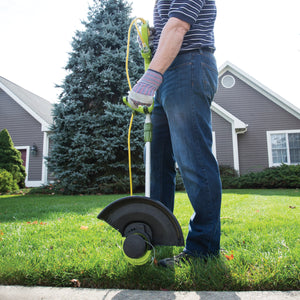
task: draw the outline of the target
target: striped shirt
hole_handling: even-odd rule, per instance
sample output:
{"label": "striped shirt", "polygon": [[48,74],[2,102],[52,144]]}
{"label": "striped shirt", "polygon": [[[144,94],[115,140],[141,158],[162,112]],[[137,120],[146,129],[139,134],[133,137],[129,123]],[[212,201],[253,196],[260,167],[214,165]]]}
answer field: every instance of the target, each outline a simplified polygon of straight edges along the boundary
{"label": "striped shirt", "polygon": [[157,0],[154,9],[154,20],[155,34],[153,42],[154,52],[157,48],[161,31],[170,17],[175,17],[184,21],[191,25],[190,29],[186,34],[184,38],[180,53],[201,48],[203,47],[208,48],[215,49],[214,40],[214,25],[216,17],[216,9],[215,0]]}

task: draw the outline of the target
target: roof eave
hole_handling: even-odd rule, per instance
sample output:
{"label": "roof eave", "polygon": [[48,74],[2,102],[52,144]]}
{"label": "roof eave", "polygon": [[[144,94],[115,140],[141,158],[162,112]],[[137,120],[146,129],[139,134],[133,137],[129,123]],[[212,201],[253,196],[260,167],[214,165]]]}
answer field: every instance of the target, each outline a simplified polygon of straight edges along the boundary
{"label": "roof eave", "polygon": [[225,109],[218,104],[214,102],[212,102],[212,110],[229,122],[232,124],[233,124],[234,130],[238,133],[243,133],[247,131],[248,124],[246,124],[242,121],[233,115]]}

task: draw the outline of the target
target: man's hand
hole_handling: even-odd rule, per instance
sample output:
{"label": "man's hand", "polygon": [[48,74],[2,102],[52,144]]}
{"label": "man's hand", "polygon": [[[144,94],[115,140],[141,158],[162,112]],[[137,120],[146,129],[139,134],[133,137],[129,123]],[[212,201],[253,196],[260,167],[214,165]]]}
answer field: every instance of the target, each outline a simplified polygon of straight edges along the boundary
{"label": "man's hand", "polygon": [[163,78],[162,74],[153,70],[149,69],[146,72],[129,93],[128,100],[128,102],[131,108],[136,109],[141,105],[142,106],[151,106],[153,102],[153,98],[157,89],[158,89],[162,82]]}

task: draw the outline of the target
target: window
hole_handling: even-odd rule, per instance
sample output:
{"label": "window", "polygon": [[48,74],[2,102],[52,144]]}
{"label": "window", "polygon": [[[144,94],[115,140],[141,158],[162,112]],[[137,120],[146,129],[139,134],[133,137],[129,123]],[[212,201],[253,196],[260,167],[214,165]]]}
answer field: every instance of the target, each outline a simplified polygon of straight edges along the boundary
{"label": "window", "polygon": [[300,130],[292,130],[288,131],[268,132],[267,133],[268,146],[269,158],[269,166],[276,166],[284,163],[289,165],[292,164],[300,164]]}
{"label": "window", "polygon": [[228,88],[228,89],[233,87],[235,84],[235,78],[233,76],[229,75],[225,75],[222,79],[221,82],[224,88]]}

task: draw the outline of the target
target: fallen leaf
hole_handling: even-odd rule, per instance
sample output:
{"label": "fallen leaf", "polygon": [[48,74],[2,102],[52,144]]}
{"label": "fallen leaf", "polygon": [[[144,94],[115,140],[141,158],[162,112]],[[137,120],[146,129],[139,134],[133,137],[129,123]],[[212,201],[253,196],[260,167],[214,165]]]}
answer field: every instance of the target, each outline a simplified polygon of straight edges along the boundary
{"label": "fallen leaf", "polygon": [[295,209],[297,207],[295,206],[289,206],[290,209]]}
{"label": "fallen leaf", "polygon": [[69,281],[73,284],[74,287],[80,287],[81,284],[79,280],[75,279],[73,279]]}
{"label": "fallen leaf", "polygon": [[88,230],[88,226],[81,226],[80,229],[83,230]]}
{"label": "fallen leaf", "polygon": [[1,231],[0,230],[0,235],[4,235],[5,234]]}
{"label": "fallen leaf", "polygon": [[227,260],[231,260],[235,258],[234,257],[232,253],[231,255],[225,255],[225,256]]}

